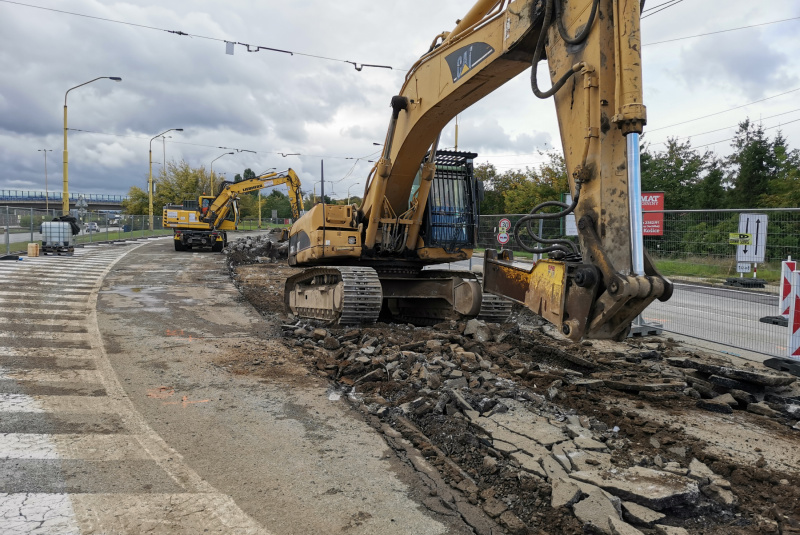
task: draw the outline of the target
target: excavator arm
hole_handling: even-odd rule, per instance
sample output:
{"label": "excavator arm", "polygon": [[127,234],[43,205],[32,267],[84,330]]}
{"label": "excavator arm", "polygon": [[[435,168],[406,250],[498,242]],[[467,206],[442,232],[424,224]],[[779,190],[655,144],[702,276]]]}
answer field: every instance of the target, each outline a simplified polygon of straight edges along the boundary
{"label": "excavator arm", "polygon": [[[453,30],[439,35],[428,52],[410,69],[400,94],[392,98],[392,115],[383,151],[366,188],[362,210],[366,221],[364,249],[380,247],[380,227],[390,222],[389,214],[398,213],[408,226],[407,247],[425,256],[425,246],[417,241],[433,172],[432,158],[437,148],[439,132],[454,116],[530,67],[532,92],[539,98],[554,98],[569,177],[573,205],[562,205],[562,217],[573,211],[579,226],[578,247],[565,244],[520,245],[529,250],[548,253],[551,259],[528,271],[489,253],[484,276],[484,291],[518,300],[546,317],[570,337],[620,338],[626,335],[631,321],[655,299],[668,300],[673,285],[658,274],[648,260],[642,246],[639,164],[639,137],[646,122],[646,110],[643,104],[639,0],[479,0]],[[531,228],[530,221],[547,216],[533,212],[514,229],[518,240]],[[546,59],[552,88],[540,89],[539,61]],[[407,211],[410,188],[420,171],[417,205]]]}
{"label": "excavator arm", "polygon": [[289,197],[293,219],[299,218],[303,209],[302,195],[300,190],[301,182],[296,173],[291,168],[286,171],[267,173],[254,178],[248,179],[233,183],[228,182],[224,183],[222,190],[213,201],[203,218],[204,222],[209,223],[214,228],[218,228],[233,209],[238,216],[237,201],[242,194],[280,185],[286,184],[289,191]]}

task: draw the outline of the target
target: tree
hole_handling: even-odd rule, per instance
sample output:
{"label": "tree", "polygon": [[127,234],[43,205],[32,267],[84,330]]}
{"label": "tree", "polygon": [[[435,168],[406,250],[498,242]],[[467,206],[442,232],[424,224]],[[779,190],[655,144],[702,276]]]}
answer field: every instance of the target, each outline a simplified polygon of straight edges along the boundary
{"label": "tree", "polygon": [[[201,195],[208,195],[211,189],[212,178],[206,171],[204,167],[193,168],[185,161],[177,162],[169,161],[166,170],[162,169],[159,175],[154,178],[154,191],[153,202],[154,212],[159,213],[165,204],[179,204],[186,200],[196,200]],[[135,215],[149,214],[149,198],[146,190],[134,186],[129,189],[128,199],[123,202],[123,209],[126,214]],[[214,191],[218,191],[221,180],[216,175],[213,179]]]}
{"label": "tree", "polygon": [[759,200],[759,207],[800,207],[800,152],[796,149],[790,151],[782,134],[779,132],[773,144],[773,150],[777,163],[776,176],[769,181],[767,193],[763,194]]}
{"label": "tree", "polygon": [[[665,195],[665,210],[672,210],[710,208],[701,204],[698,194],[699,185],[704,182],[705,175],[716,161],[710,152],[701,154],[691,147],[691,141],[680,143],[675,138],[669,138],[667,142],[666,150],[662,152],[650,152],[649,147],[645,147],[641,157],[642,191],[663,191]],[[721,177],[717,171],[704,186],[709,192],[715,190],[714,181],[718,179],[721,186]]]}
{"label": "tree", "polygon": [[[741,123],[732,143],[735,152],[728,159],[731,171],[729,179],[733,187],[729,195],[730,207],[735,208],[755,207],[757,200],[768,193],[771,180],[777,178],[779,163],[775,153],[776,145],[770,142],[766,136],[762,125],[756,125],[748,119]],[[776,141],[782,146],[786,145],[781,135]]]}
{"label": "tree", "polygon": [[480,214],[500,214],[505,213],[504,208],[504,201],[502,192],[497,190],[495,186],[498,174],[494,165],[487,162],[474,167],[473,172],[476,179],[483,183],[484,191],[484,198],[480,206]]}
{"label": "tree", "polygon": [[543,163],[536,169],[526,168],[524,172],[520,171],[511,171],[501,180],[506,213],[529,213],[534,207],[543,202],[561,199],[561,195],[569,192],[567,177],[566,166],[564,159],[560,154],[550,153],[547,162]]}

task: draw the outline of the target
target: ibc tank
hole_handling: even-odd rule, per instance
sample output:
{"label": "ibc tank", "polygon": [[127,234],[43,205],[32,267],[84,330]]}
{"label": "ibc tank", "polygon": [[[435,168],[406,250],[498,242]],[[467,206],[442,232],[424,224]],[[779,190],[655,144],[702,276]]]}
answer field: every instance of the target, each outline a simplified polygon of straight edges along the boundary
{"label": "ibc tank", "polygon": [[42,241],[42,245],[46,247],[68,247],[74,245],[74,240],[70,223],[66,222],[54,221],[52,222],[43,222],[41,227]]}

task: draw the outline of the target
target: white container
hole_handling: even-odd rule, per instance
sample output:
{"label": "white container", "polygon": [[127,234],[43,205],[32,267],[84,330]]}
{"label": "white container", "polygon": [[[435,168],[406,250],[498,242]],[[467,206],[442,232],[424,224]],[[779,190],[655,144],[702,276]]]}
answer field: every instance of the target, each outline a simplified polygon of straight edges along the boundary
{"label": "white container", "polygon": [[54,221],[55,222],[43,222],[41,230],[43,247],[70,247],[74,246],[74,237],[72,233],[71,223]]}

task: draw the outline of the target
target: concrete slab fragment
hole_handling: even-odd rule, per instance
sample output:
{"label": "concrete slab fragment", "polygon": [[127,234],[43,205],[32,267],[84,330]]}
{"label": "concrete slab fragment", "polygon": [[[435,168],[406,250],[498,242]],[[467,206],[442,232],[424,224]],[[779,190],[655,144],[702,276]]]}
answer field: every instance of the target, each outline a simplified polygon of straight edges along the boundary
{"label": "concrete slab fragment", "polygon": [[642,467],[633,467],[625,470],[585,471],[572,472],[571,477],[597,486],[625,500],[637,503],[658,511],[679,505],[693,503],[699,496],[699,489],[697,483],[688,478]]}

